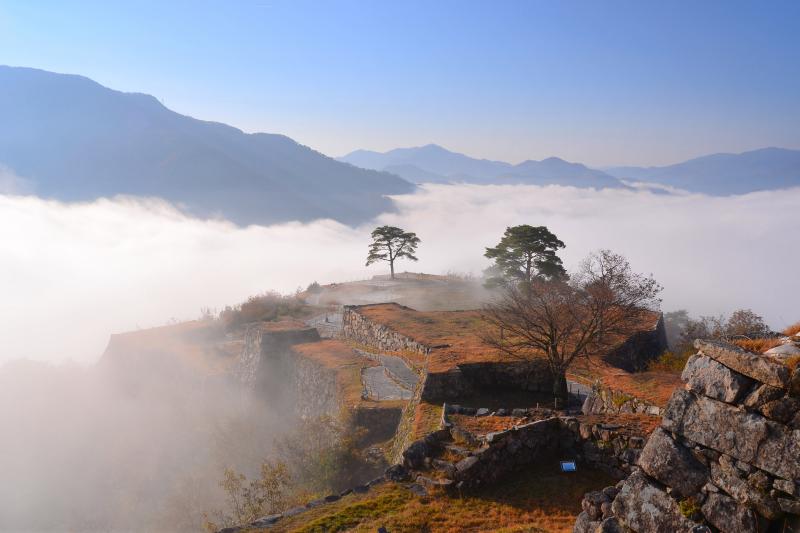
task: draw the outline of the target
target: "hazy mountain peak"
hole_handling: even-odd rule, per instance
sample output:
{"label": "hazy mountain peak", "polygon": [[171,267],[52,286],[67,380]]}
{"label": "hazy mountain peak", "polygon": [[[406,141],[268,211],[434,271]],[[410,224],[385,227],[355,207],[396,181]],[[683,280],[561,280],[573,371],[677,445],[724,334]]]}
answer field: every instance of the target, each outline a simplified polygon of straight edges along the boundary
{"label": "hazy mountain peak", "polygon": [[617,167],[606,170],[619,178],[654,182],[686,190],[718,195],[731,194],[742,194],[762,190],[779,189],[800,186],[800,151],[775,147],[767,147],[739,153],[717,153],[691,159],[681,163],[660,167]]}
{"label": "hazy mountain peak", "polygon": [[219,214],[243,224],[322,218],[333,218],[346,223],[361,223],[393,207],[386,195],[410,192],[414,187],[398,177],[342,164],[285,136],[265,133],[248,134],[228,125],[194,119],[169,110],[151,95],[113,91],[85,77],[26,68],[0,66],[0,164],[10,168],[15,174],[30,181],[38,194],[67,201],[84,200],[120,194],[156,196],[187,206],[192,213],[203,216]]}

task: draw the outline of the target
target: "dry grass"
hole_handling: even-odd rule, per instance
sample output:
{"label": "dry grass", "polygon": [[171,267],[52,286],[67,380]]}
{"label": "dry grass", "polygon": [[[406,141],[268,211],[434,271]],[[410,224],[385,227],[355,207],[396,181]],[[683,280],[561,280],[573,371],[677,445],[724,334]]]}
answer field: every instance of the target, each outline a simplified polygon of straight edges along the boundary
{"label": "dry grass", "polygon": [[217,323],[213,321],[197,320],[112,335],[102,360],[112,359],[130,365],[159,363],[168,358],[182,364],[187,371],[208,375],[222,374],[228,372],[237,359],[243,343],[229,341],[224,337],[224,333]]}
{"label": "dry grass", "polygon": [[783,334],[787,336],[791,336],[800,335],[800,322],[793,323],[795,324],[789,326],[783,330]]}
{"label": "dry grass", "polygon": [[523,469],[500,484],[472,494],[460,495],[439,493],[426,497],[415,496],[399,485],[387,484],[361,496],[349,496],[334,504],[317,509],[278,523],[276,527],[267,531],[282,532],[326,532],[347,531],[372,533],[382,526],[394,533],[442,532],[449,533],[499,531],[519,531],[570,532],[579,511],[583,493],[613,484],[614,480],[599,472],[583,469],[573,474],[560,473],[557,457],[543,457],[536,465]]}
{"label": "dry grass", "polygon": [[677,354],[668,351],[659,356],[659,357],[648,364],[648,370],[655,372],[674,372],[681,373],[687,362],[689,357],[692,355],[692,350],[682,354]]}
{"label": "dry grass", "polygon": [[771,338],[741,339],[733,339],[732,343],[744,349],[754,353],[763,353],[768,350],[781,344],[780,338]]}
{"label": "dry grass", "polygon": [[601,360],[588,360],[584,359],[573,365],[568,376],[572,379],[589,385],[597,379],[608,388],[622,392],[661,407],[665,406],[676,387],[680,386],[680,372],[671,371],[650,371],[631,373],[612,366]]}
{"label": "dry grass", "polygon": [[416,406],[415,414],[412,426],[412,430],[413,440],[419,439],[432,432],[440,429],[442,410],[442,405],[423,402],[422,401]]}
{"label": "dry grass", "polygon": [[436,311],[422,312],[395,304],[377,304],[360,308],[359,312],[370,320],[385,325],[403,335],[432,348],[428,363],[428,371],[433,372],[441,372],[449,370],[457,364],[471,362],[499,361],[504,360],[503,354],[483,342],[482,338],[485,325],[479,311]]}
{"label": "dry grass", "polygon": [[522,423],[526,420],[521,418],[506,416],[489,416],[479,417],[463,415],[449,415],[449,420],[455,425],[475,435],[483,435],[491,432],[500,431],[512,428],[514,425]]}
{"label": "dry grass", "polygon": [[580,422],[590,424],[595,424],[618,425],[622,427],[615,431],[631,436],[639,436],[643,437],[647,436],[660,425],[661,419],[659,417],[643,414],[632,414],[612,414],[580,415],[577,417]]}

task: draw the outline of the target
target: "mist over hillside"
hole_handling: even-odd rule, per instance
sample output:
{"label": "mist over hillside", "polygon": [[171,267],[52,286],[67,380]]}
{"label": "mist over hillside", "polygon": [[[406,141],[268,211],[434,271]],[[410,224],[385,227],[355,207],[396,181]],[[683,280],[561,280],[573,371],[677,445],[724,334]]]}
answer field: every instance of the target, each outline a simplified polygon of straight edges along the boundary
{"label": "mist over hillside", "polygon": [[[686,308],[696,315],[720,314],[745,306],[759,311],[775,329],[795,320],[794,302],[784,294],[800,291],[794,269],[800,258],[798,247],[786,246],[787,237],[800,233],[800,218],[796,216],[800,188],[728,197],[712,197],[698,194],[662,195],[625,189],[592,190],[552,186],[427,185],[415,194],[395,196],[398,212],[384,215],[356,229],[330,220],[240,228],[226,221],[191,218],[164,201],[127,199],[103,200],[82,204],[67,204],[30,197],[0,196],[0,235],[5,243],[0,254],[0,292],[18,305],[0,307],[0,337],[5,341],[0,360],[28,358],[93,362],[103,350],[109,333],[163,324],[172,319],[194,319],[202,307],[218,308],[270,289],[288,293],[314,282],[327,283],[365,279],[389,272],[382,264],[364,268],[370,231],[378,224],[393,224],[416,232],[422,240],[417,263],[399,261],[398,269],[441,274],[452,272],[480,274],[489,264],[483,256],[485,247],[495,245],[507,226],[525,223],[545,224],[567,244],[562,256],[567,267],[575,266],[589,249],[610,248],[626,255],[641,271],[652,272],[664,286],[664,310]],[[31,335],[46,324],[48,335]]]}
{"label": "mist over hillside", "polygon": [[14,183],[0,182],[1,190],[19,192],[23,183],[23,191],[64,201],[87,201],[121,194],[164,198],[185,208],[190,214],[203,217],[220,216],[240,224],[333,218],[347,224],[360,223],[393,208],[385,195],[411,192],[412,185],[394,175],[356,168],[336,161],[282,135],[260,133],[248,134],[224,124],[202,121],[172,112],[150,95],[114,91],[81,76],[57,74],[40,70],[0,66],[0,166],[7,175],[16,175]]}

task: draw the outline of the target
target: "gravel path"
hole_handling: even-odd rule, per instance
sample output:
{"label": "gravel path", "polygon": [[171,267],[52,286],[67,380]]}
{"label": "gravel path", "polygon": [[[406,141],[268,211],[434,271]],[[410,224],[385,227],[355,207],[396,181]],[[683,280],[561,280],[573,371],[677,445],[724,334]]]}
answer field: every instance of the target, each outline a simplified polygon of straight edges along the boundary
{"label": "gravel path", "polygon": [[394,380],[390,377],[383,366],[377,366],[362,369],[362,381],[368,397],[373,400],[383,401],[392,400],[407,400],[412,398],[412,391],[401,386]]}

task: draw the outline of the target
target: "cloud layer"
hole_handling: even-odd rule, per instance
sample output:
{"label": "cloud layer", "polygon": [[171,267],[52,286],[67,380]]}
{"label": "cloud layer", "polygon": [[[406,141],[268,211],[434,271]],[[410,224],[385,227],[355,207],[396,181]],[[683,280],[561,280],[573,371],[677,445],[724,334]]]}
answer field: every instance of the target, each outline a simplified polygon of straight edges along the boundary
{"label": "cloud layer", "polygon": [[[323,282],[355,280],[383,272],[383,266],[363,267],[371,225],[353,229],[331,221],[240,228],[222,220],[197,220],[160,200],[117,198],[79,204],[65,204],[27,196],[0,196],[0,292],[4,300],[0,313],[0,337],[4,342],[0,361],[26,357],[56,361],[70,358],[88,363],[100,356],[110,333],[162,324],[171,319],[194,319],[203,307],[220,308],[269,289],[288,292],[316,280]],[[800,288],[796,271],[800,256],[797,238],[800,233],[800,189],[726,197],[660,194],[644,190],[591,190],[560,187],[513,186],[429,185],[416,194],[396,197],[398,212],[381,216],[374,224],[395,223],[421,236],[418,264],[402,263],[398,268],[435,273],[451,271],[478,273],[488,265],[482,254],[484,247],[496,244],[506,226],[518,224],[546,225],[568,245],[562,255],[569,269],[592,249],[609,248],[627,255],[636,270],[650,272],[664,285],[664,309],[688,308],[693,314],[715,314],[749,306],[764,316],[774,328],[799,319],[800,311],[793,301]]]}

